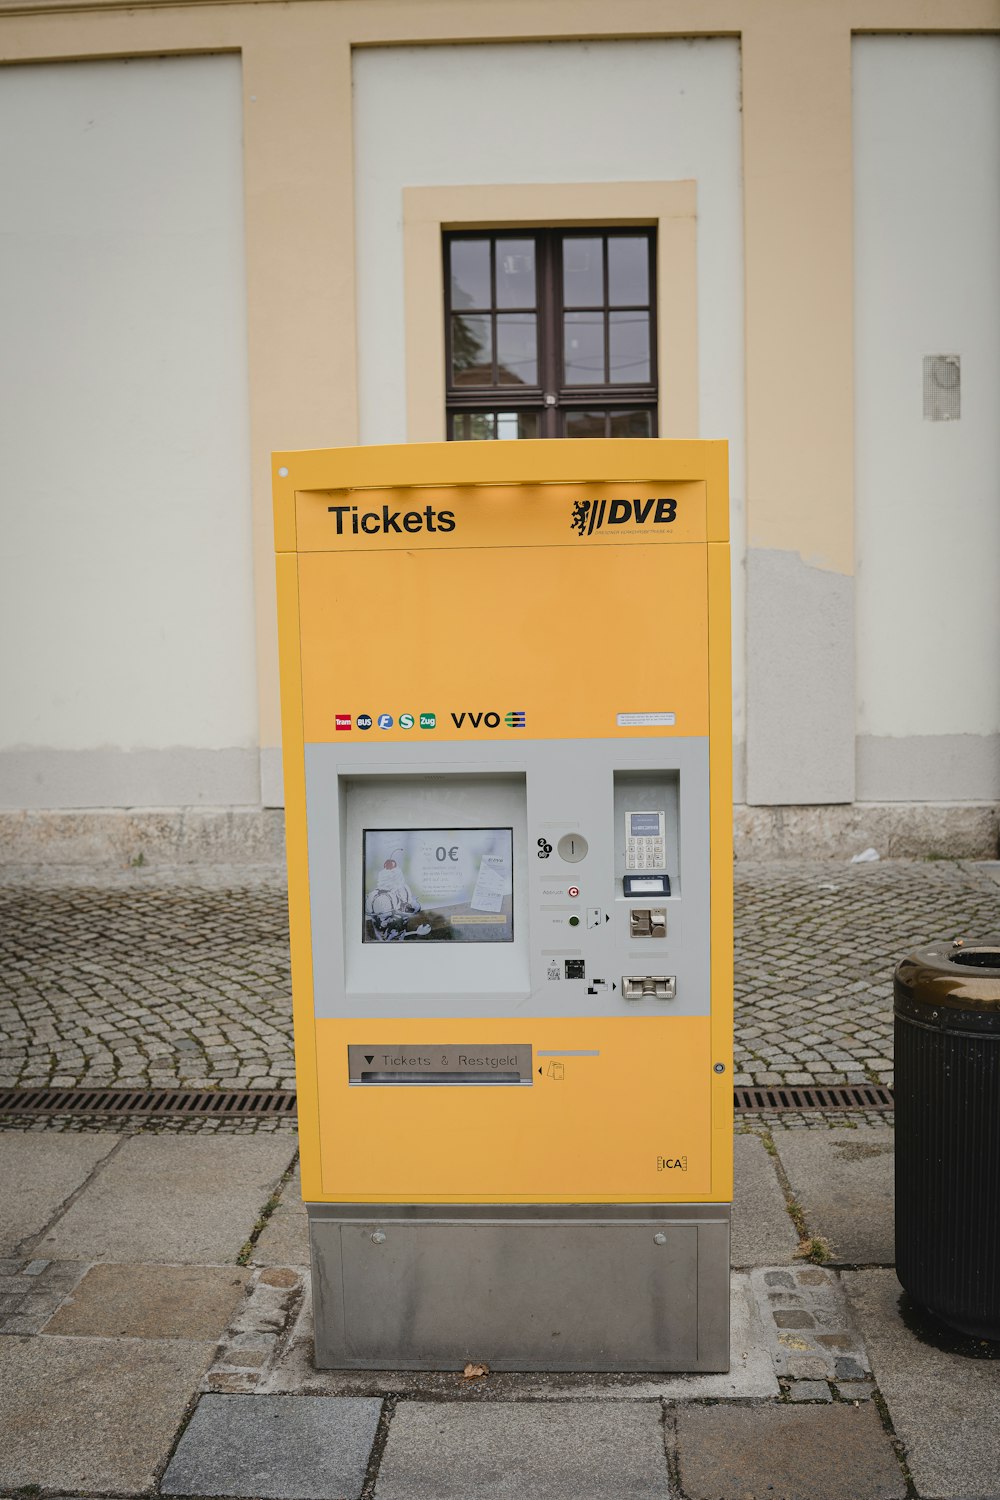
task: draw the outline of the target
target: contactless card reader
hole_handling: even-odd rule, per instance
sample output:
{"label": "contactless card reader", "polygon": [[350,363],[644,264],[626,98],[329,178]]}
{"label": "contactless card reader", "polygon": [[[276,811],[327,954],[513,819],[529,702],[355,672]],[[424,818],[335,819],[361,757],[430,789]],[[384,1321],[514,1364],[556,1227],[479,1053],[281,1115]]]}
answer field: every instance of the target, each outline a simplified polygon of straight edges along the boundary
{"label": "contactless card reader", "polygon": [[645,897],[654,896],[669,897],[671,893],[670,878],[666,873],[642,874],[627,874],[623,875],[623,893],[625,897]]}

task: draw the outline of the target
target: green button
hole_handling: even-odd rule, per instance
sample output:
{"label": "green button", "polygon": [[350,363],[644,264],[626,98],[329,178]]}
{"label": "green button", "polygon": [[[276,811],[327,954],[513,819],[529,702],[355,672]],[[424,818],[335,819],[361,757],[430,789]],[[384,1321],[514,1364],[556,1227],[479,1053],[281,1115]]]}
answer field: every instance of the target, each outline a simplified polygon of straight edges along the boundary
{"label": "green button", "polygon": [[569,925],[574,926],[579,925],[580,920],[578,916],[572,916],[568,919],[569,921]]}

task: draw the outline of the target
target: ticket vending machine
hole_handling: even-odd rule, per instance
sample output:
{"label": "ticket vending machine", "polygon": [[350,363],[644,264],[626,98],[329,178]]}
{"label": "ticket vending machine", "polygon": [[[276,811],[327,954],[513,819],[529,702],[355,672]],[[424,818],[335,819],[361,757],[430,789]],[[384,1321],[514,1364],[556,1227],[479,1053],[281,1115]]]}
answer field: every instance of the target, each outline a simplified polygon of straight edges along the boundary
{"label": "ticket vending machine", "polygon": [[470,1359],[497,1369],[715,1371],[728,1369],[732,1103],[731,722],[727,457],[724,443],[641,440],[412,445],[275,454],[274,476],[291,937],[303,1191],[310,1222],[318,1365],[336,1368],[460,1368]]}

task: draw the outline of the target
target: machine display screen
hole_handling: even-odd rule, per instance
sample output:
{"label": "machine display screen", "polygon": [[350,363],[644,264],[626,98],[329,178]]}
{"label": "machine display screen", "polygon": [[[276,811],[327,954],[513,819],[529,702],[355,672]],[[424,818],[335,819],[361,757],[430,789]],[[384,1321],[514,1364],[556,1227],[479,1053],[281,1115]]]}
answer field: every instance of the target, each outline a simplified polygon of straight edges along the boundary
{"label": "machine display screen", "polygon": [[659,836],[661,832],[660,817],[659,812],[632,812],[630,816],[630,836],[634,838],[638,837]]}
{"label": "machine display screen", "polygon": [[513,941],[513,907],[512,828],[503,828],[411,829],[365,829],[363,833],[363,942],[437,942],[492,943]]}

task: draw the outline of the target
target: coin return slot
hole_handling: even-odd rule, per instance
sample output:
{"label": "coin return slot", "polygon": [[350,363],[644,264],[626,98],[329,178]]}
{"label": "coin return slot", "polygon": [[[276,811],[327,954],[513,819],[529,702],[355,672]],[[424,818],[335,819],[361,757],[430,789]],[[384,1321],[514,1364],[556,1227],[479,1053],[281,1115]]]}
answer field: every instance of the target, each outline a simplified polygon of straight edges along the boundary
{"label": "coin return slot", "polygon": [[351,1044],[347,1047],[349,1084],[353,1087],[430,1085],[434,1086],[531,1085],[533,1080],[532,1048],[530,1044],[491,1044],[477,1047],[454,1043],[427,1045],[412,1042],[403,1044]]}
{"label": "coin return slot", "polygon": [[630,938],[665,938],[667,929],[666,909],[634,908],[629,911]]}
{"label": "coin return slot", "polygon": [[674,999],[676,994],[676,976],[623,976],[621,981],[623,1000],[634,1001],[650,998],[664,1001]]}
{"label": "coin return slot", "polygon": [[517,1071],[485,1071],[479,1072],[416,1072],[392,1071],[362,1071],[358,1080],[361,1085],[398,1085],[419,1086],[434,1085],[457,1086],[480,1085],[519,1085],[526,1081],[530,1087],[531,1079],[523,1079]]}

